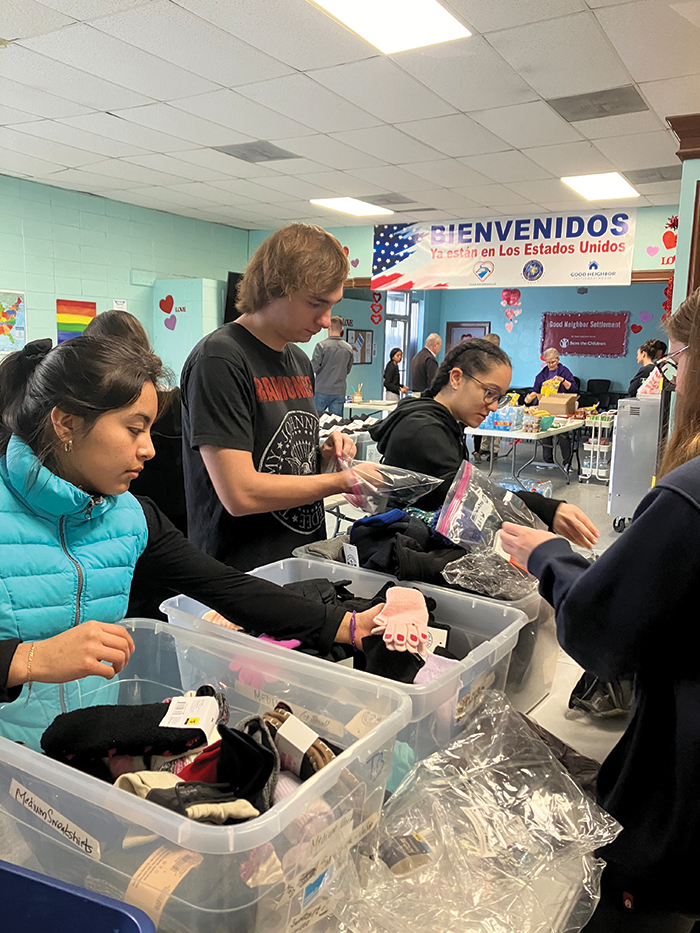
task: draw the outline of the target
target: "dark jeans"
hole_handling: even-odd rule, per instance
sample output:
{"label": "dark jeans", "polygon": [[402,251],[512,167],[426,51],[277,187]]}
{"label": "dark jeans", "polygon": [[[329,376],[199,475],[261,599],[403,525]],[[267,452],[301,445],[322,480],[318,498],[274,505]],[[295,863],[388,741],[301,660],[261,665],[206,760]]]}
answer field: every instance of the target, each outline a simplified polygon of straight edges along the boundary
{"label": "dark jeans", "polygon": [[663,912],[646,912],[627,909],[623,907],[621,901],[613,900],[609,897],[603,897],[589,922],[583,929],[583,933],[690,933],[696,921],[683,915]]}
{"label": "dark jeans", "polygon": [[343,411],[345,399],[345,395],[329,395],[316,393],[314,397],[314,402],[317,412],[320,414],[327,410],[333,415],[343,416]]}
{"label": "dark jeans", "polygon": [[[558,436],[558,445],[560,449],[564,466],[568,463],[571,458],[571,442],[568,436],[564,434]],[[542,441],[543,458],[545,462],[551,463],[554,462],[553,439],[549,438]]]}

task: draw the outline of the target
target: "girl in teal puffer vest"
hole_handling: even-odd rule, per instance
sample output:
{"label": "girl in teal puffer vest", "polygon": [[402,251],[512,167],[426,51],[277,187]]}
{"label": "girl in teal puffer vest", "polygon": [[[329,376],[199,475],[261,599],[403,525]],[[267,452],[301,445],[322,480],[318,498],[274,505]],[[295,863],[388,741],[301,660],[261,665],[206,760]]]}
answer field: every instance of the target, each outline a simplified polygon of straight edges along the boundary
{"label": "girl in teal puffer vest", "polygon": [[0,734],[38,749],[41,734],[59,713],[94,703],[116,702],[117,684],[104,684],[126,661],[123,637],[104,626],[90,666],[109,662],[103,674],[61,684],[31,682],[36,679],[55,680],[38,639],[47,639],[91,619],[111,624],[125,617],[133,569],[147,542],[146,520],[141,506],[126,490],[153,453],[149,429],[158,412],[158,382],[163,371],[159,358],[147,350],[83,336],[48,353],[51,341],[37,341],[5,361],[0,369],[0,625],[1,639],[19,639],[27,646],[28,682],[19,701],[0,706]]}

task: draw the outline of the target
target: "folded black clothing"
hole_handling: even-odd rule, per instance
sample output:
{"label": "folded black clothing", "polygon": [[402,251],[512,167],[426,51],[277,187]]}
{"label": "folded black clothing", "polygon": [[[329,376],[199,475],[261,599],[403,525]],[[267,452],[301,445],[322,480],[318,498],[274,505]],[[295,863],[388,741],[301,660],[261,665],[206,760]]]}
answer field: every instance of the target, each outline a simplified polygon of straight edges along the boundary
{"label": "folded black clothing", "polygon": [[259,814],[246,799],[242,799],[225,784],[210,784],[206,782],[181,782],[171,787],[151,790],[145,799],[196,821],[221,825],[229,825],[245,822]]}
{"label": "folded black clothing", "polygon": [[441,573],[446,565],[467,553],[464,548],[454,546],[444,547],[437,547],[428,551],[424,550],[414,538],[398,533],[395,539],[395,551],[397,566],[396,575],[399,580],[443,584]]}
{"label": "folded black clothing", "polygon": [[381,676],[402,683],[413,683],[418,672],[424,665],[425,661],[420,655],[407,651],[394,651],[387,648],[381,634],[365,636],[362,642],[362,651],[354,654],[353,665],[354,669]]}
{"label": "folded black clothing", "polygon": [[220,725],[221,748],[217,769],[217,782],[225,784],[240,798],[246,799],[261,813],[267,811],[272,805],[272,800],[279,770],[279,756],[269,733],[260,717],[252,717],[239,724],[238,728],[233,729],[225,725]]}
{"label": "folded black clothing", "polygon": [[41,747],[48,756],[99,778],[112,782],[111,772],[104,760],[117,755],[143,756],[147,768],[151,757],[167,755],[175,756],[207,744],[207,737],[203,730],[196,728],[165,728],[159,725],[169,710],[166,703],[153,703],[138,706],[120,705],[109,705],[88,707],[59,715],[45,731],[41,740]]}

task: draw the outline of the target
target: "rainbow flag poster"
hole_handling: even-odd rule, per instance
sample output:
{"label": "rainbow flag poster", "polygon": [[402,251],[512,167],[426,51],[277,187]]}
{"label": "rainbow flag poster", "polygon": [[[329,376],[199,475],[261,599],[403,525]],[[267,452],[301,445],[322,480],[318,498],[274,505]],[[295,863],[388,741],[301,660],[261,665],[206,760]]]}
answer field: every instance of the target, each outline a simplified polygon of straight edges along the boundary
{"label": "rainbow flag poster", "polygon": [[56,299],[57,328],[57,343],[59,344],[81,334],[96,315],[96,303],[76,300]]}

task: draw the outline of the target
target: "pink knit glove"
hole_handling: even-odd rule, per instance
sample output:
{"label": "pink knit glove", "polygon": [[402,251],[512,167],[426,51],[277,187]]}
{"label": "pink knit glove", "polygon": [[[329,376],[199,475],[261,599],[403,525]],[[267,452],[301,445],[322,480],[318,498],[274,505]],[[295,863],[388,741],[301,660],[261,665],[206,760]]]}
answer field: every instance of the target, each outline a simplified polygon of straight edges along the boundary
{"label": "pink knit glove", "polygon": [[428,612],[423,595],[417,589],[395,586],[387,591],[385,606],[375,619],[375,627],[370,634],[382,634],[385,645],[389,650],[406,651],[424,654],[428,640]]}

